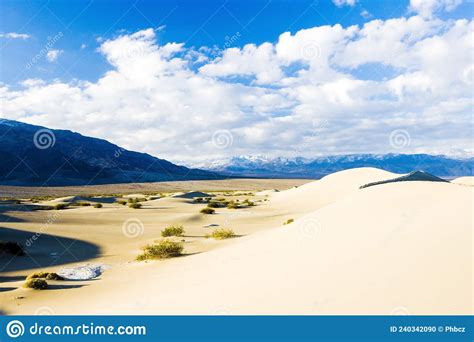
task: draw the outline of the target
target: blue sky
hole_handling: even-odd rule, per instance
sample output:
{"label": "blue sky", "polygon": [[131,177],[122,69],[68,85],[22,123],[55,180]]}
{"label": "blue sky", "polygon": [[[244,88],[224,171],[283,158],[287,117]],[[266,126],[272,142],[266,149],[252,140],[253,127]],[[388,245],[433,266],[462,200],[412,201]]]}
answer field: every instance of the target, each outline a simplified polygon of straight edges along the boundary
{"label": "blue sky", "polygon": [[[35,65],[28,76],[49,79],[59,78],[67,80],[73,78],[95,80],[111,67],[96,50],[100,45],[97,38],[109,39],[126,32],[134,32],[151,27],[156,28],[165,26],[158,34],[159,42],[185,42],[187,46],[216,46],[223,48],[227,37],[231,37],[238,32],[242,35],[231,46],[242,46],[249,43],[275,42],[281,33],[287,31],[294,33],[301,29],[315,26],[340,24],[345,27],[375,19],[385,19],[407,15],[408,1],[367,1],[359,2],[354,6],[336,6],[331,0],[305,1],[298,0],[272,1],[267,0],[249,1],[191,1],[123,1],[86,0],[80,1],[3,1],[1,7],[0,32],[21,32],[31,36],[31,40],[2,41],[2,81],[11,84],[23,80],[25,76],[24,67],[32,57],[47,43],[48,39],[62,31],[65,38],[60,40],[55,47],[62,50],[60,64],[53,64],[44,59]],[[473,7],[471,3],[464,3],[443,17],[457,18],[462,17]],[[370,17],[364,18],[361,14],[365,9]]]}
{"label": "blue sky", "polygon": [[[473,1],[451,0],[373,1],[363,0],[272,1],[4,1],[0,5],[1,76],[3,109],[2,117],[58,128],[64,128],[107,139],[129,148],[176,160],[197,159],[195,147],[201,143],[208,159],[226,157],[242,154],[284,156],[374,152],[420,152],[454,154],[472,153],[472,45]],[[400,150],[390,138],[396,130],[409,138],[409,143]],[[218,142],[220,138],[230,140],[223,149]]]}

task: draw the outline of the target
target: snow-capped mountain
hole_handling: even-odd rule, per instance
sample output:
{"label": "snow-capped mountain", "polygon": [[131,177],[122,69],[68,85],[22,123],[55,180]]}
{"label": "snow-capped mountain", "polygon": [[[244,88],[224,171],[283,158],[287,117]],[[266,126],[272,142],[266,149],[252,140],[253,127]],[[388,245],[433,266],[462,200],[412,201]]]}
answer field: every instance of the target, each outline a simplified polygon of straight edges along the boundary
{"label": "snow-capped mountain", "polygon": [[222,174],[239,176],[254,177],[310,178],[319,178],[331,173],[346,169],[360,167],[375,167],[398,173],[406,173],[416,170],[422,170],[441,177],[450,178],[469,175],[473,175],[474,158],[456,158],[439,155],[417,154],[356,154],[352,155],[341,155],[310,158],[297,157],[293,158],[271,158],[263,156],[238,156],[226,159],[213,160],[192,164],[193,167],[218,172]]}

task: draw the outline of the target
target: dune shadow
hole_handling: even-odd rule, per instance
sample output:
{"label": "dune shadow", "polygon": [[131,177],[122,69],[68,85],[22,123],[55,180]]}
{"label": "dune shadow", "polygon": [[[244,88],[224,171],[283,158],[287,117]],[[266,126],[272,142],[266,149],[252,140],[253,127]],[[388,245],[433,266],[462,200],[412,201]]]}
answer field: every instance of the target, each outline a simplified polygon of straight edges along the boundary
{"label": "dune shadow", "polygon": [[43,233],[39,232],[37,233],[2,227],[0,227],[0,235],[3,240],[16,242],[20,244],[24,247],[26,254],[22,256],[16,256],[9,254],[4,254],[0,255],[0,273],[41,268],[88,260],[98,256],[101,251],[99,246],[90,242]]}
{"label": "dune shadow", "polygon": [[73,285],[65,284],[49,284],[47,290],[55,290],[72,289],[84,287],[89,285],[81,285],[77,284]]}
{"label": "dune shadow", "polygon": [[0,287],[0,292],[6,292],[18,289],[15,287]]}
{"label": "dune shadow", "polygon": [[116,202],[116,198],[114,197],[106,197],[102,198],[98,197],[86,197],[88,198],[84,198],[83,201],[96,203],[111,204],[115,203]]}
{"label": "dune shadow", "polygon": [[19,276],[0,276],[0,283],[1,283],[13,282],[23,280],[26,278],[26,275],[23,275]]}
{"label": "dune shadow", "polygon": [[25,220],[23,219],[8,215],[4,214],[1,213],[1,210],[0,213],[0,222],[25,222]]}

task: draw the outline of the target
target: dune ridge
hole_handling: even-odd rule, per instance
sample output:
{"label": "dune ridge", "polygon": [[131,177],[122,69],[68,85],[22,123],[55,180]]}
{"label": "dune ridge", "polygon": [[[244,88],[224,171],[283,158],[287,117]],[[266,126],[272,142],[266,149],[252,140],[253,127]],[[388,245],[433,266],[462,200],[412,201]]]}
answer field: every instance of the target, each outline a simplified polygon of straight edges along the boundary
{"label": "dune ridge", "polygon": [[[126,263],[107,270],[95,284],[64,292],[59,299],[50,292],[24,302],[21,309],[12,305],[6,307],[9,313],[32,313],[37,306],[46,303],[58,314],[330,314],[379,314],[388,315],[402,311],[408,314],[473,314],[472,300],[473,189],[446,182],[427,182],[421,181],[395,182],[359,189],[364,184],[401,176],[371,167],[342,171],[306,185],[267,195],[270,201],[254,211],[268,215],[281,215],[282,210],[295,216],[294,222],[244,236],[220,248],[182,258],[144,263]],[[243,211],[245,218],[239,222],[243,225],[249,220],[262,220]],[[91,306],[80,305],[87,299]]]}

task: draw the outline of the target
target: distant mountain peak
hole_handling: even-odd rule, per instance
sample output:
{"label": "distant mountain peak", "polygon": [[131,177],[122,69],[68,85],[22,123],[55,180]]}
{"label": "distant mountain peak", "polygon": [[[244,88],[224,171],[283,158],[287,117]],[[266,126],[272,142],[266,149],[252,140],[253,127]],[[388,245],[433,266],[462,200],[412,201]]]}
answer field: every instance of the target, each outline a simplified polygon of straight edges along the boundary
{"label": "distant mountain peak", "polygon": [[254,177],[310,178],[320,178],[328,174],[346,169],[360,167],[376,167],[392,172],[405,174],[415,170],[424,170],[437,176],[449,178],[473,174],[473,158],[453,158],[441,155],[417,154],[405,154],[390,153],[386,154],[356,154],[323,156],[311,158],[294,156],[290,158],[242,155],[224,159],[205,161],[193,165],[203,169],[212,170],[224,174]]}

